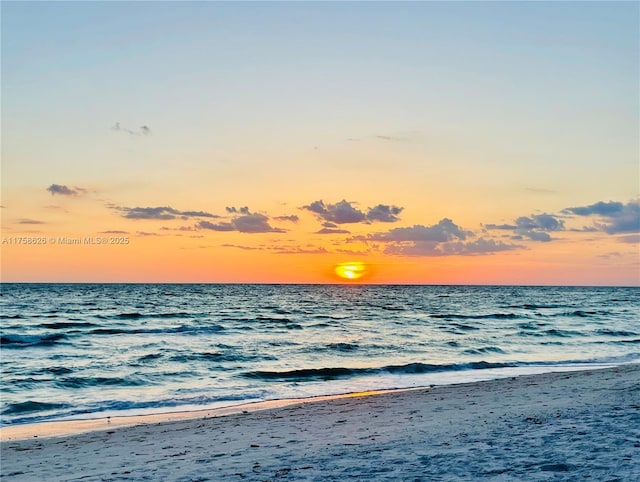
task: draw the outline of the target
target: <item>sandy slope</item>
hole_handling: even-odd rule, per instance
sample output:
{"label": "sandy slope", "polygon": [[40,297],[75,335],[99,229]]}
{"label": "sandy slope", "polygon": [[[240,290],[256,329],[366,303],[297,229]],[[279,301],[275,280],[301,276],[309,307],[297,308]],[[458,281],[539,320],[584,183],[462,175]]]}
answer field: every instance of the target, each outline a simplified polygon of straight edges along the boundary
{"label": "sandy slope", "polygon": [[553,480],[640,481],[640,365],[629,365],[605,370],[545,374],[460,385],[313,402],[249,413],[136,426],[55,438],[40,438],[2,442],[2,481],[103,480],[230,481],[321,480],[404,481],[471,480]]}

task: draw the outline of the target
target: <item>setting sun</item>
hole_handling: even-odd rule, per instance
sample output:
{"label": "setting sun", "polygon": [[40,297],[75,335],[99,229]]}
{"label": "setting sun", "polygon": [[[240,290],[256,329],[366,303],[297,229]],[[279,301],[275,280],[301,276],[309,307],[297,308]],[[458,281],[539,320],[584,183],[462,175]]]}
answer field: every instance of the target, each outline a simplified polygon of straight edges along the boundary
{"label": "setting sun", "polygon": [[340,278],[348,280],[357,280],[363,277],[367,273],[367,269],[366,265],[362,262],[357,261],[355,262],[347,262],[338,264],[335,268],[335,272]]}

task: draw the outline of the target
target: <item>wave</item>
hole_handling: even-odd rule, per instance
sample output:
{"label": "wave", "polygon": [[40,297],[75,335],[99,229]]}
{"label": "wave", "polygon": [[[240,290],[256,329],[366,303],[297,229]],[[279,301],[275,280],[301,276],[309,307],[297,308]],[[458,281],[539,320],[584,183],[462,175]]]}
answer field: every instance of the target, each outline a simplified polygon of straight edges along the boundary
{"label": "wave", "polygon": [[473,355],[477,355],[489,353],[496,353],[503,354],[506,352],[505,351],[498,347],[494,346],[486,346],[488,347],[475,348],[467,349],[463,351],[464,354]]}
{"label": "wave", "polygon": [[44,402],[32,401],[24,401],[26,402],[11,403],[7,405],[7,407],[0,412],[3,415],[14,415],[34,412],[54,410],[66,407],[66,404]]}
{"label": "wave", "polygon": [[126,312],[124,312],[111,315],[98,315],[95,317],[102,319],[126,319],[128,320],[146,318],[159,318],[163,319],[192,317],[197,316],[197,314],[186,312],[177,312],[155,313]]}
{"label": "wave", "polygon": [[567,317],[588,318],[598,316],[604,316],[612,314],[608,311],[579,310],[572,311],[568,311],[549,314],[543,316],[558,317]]}
{"label": "wave", "polygon": [[7,335],[2,335],[0,338],[0,345],[4,348],[18,348],[51,346],[56,344],[67,338],[65,334],[59,333],[44,335],[15,335],[11,334]]}
{"label": "wave", "polygon": [[516,319],[527,318],[526,316],[520,315],[513,313],[492,313],[494,314],[476,315],[452,314],[432,314],[429,316],[433,318],[444,319],[474,319],[478,320],[487,319]]}
{"label": "wave", "polygon": [[[127,412],[144,410],[148,413],[187,406],[192,410],[194,406],[201,409],[216,404],[231,402],[249,402],[264,399],[265,391],[254,391],[235,395],[209,396],[203,395],[187,397],[163,398],[157,400],[141,401],[113,400],[106,400],[85,406],[80,406],[68,404],[60,404],[31,401],[9,404],[0,414],[13,416],[1,421],[3,426],[37,422],[45,420],[91,415],[92,419],[100,415],[126,415]],[[59,412],[52,416],[48,414],[42,414],[38,412],[45,412],[55,410]]]}
{"label": "wave", "polygon": [[265,354],[264,355],[234,354],[214,352],[202,352],[200,353],[190,353],[175,355],[168,359],[169,361],[174,362],[204,361],[227,362],[250,362],[270,360],[277,360],[277,358],[273,356]]}
{"label": "wave", "polygon": [[208,333],[221,331],[225,329],[222,325],[215,325],[199,326],[193,326],[183,325],[175,327],[161,328],[97,328],[90,331],[90,334],[95,335],[118,335],[122,334],[126,335],[137,334],[168,334],[172,333],[199,334]]}
{"label": "wave", "polygon": [[326,381],[361,376],[417,374],[425,374],[443,372],[451,372],[524,367],[558,367],[620,364],[640,361],[640,353],[631,353],[621,356],[616,356],[597,358],[548,361],[529,361],[495,362],[480,361],[467,363],[439,364],[428,364],[417,362],[401,365],[390,365],[381,367],[359,368],[338,367],[318,368],[311,368],[283,371],[255,371],[240,373],[242,377],[267,381],[292,381],[296,382],[317,381]]}
{"label": "wave", "polygon": [[603,329],[599,329],[595,332],[600,335],[613,336],[637,336],[640,335],[636,332],[620,330]]}
{"label": "wave", "polygon": [[40,326],[48,329],[57,330],[71,328],[84,328],[88,327],[97,326],[93,323],[87,322],[78,322],[68,321],[66,322],[44,323],[40,324]]}
{"label": "wave", "polygon": [[438,328],[442,329],[451,333],[459,333],[456,329],[464,331],[473,331],[480,330],[480,328],[478,327],[461,323],[453,323],[449,325],[446,325],[438,326]]}
{"label": "wave", "polygon": [[569,337],[583,335],[581,332],[572,330],[553,329],[549,329],[544,332],[544,335],[556,337]]}
{"label": "wave", "polygon": [[356,376],[387,374],[420,374],[449,371],[456,371],[495,368],[515,367],[519,365],[512,363],[492,363],[484,361],[460,364],[426,364],[417,362],[403,365],[391,365],[375,368],[353,368],[341,367],[300,369],[287,371],[254,371],[242,373],[242,377],[268,380],[285,380],[298,381],[331,380]]}
{"label": "wave", "polygon": [[541,304],[525,303],[521,305],[510,305],[509,308],[518,308],[530,310],[545,309],[551,309],[568,308],[570,305],[556,304]]}
{"label": "wave", "polygon": [[360,348],[358,344],[354,343],[347,343],[341,342],[343,343],[331,343],[326,345],[327,348],[333,350],[345,352],[348,352],[356,350]]}
{"label": "wave", "polygon": [[123,386],[127,387],[136,386],[142,386],[150,383],[138,377],[128,376],[130,377],[70,377],[62,378],[56,381],[57,385],[64,388],[82,388],[89,387],[112,386]]}

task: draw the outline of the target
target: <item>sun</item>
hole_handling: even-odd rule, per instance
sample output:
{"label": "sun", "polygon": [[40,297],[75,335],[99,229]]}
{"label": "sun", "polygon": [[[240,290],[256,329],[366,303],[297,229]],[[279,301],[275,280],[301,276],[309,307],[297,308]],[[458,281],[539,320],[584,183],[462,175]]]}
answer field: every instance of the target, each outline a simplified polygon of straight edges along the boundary
{"label": "sun", "polygon": [[347,280],[355,281],[361,278],[367,274],[367,267],[364,262],[357,261],[352,262],[348,262],[340,263],[334,268],[335,273],[341,278]]}

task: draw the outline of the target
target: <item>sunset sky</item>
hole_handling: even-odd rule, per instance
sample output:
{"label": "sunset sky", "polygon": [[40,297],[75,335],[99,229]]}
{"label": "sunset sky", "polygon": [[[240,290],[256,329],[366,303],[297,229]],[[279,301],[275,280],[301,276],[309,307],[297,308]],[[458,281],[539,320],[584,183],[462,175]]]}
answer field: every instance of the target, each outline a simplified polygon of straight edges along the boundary
{"label": "sunset sky", "polygon": [[339,282],[334,266],[353,261],[365,272],[358,283],[640,285],[639,6],[637,2],[498,3],[378,2],[226,2],[2,2],[2,281],[191,282]]}

